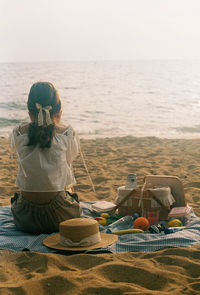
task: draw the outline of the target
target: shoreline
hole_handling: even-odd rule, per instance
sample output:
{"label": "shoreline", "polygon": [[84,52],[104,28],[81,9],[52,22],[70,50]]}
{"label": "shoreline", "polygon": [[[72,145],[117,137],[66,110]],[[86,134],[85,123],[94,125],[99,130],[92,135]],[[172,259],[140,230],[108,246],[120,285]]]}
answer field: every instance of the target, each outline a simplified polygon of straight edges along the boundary
{"label": "shoreline", "polygon": [[[110,135],[101,134],[103,135],[94,135],[96,134],[90,135],[89,134],[87,135],[78,133],[80,139],[83,140],[93,140],[100,139],[113,138],[117,138],[132,137],[140,139],[141,138],[155,138],[163,140],[168,140],[166,139],[173,140],[192,140],[199,139],[200,141],[200,132],[198,135],[198,133],[194,135],[182,136],[184,135],[177,136],[177,134],[173,136],[169,136],[151,135],[131,135],[133,134]],[[0,139],[9,139],[12,132],[12,129],[11,132],[10,132],[5,135],[0,133]]]}

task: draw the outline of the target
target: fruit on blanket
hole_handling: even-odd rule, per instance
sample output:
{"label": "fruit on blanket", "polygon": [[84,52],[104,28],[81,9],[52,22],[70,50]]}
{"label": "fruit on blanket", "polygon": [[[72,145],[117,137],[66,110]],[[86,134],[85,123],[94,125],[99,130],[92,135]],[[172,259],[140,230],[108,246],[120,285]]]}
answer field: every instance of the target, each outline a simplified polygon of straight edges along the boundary
{"label": "fruit on blanket", "polygon": [[105,218],[101,217],[96,217],[95,219],[98,223],[102,225],[106,225],[107,221]]}
{"label": "fruit on blanket", "polygon": [[119,235],[132,234],[140,233],[144,233],[144,231],[140,229],[135,229],[137,228],[133,229],[129,229],[121,230],[113,232],[113,234]]}
{"label": "fruit on blanket", "polygon": [[108,213],[101,213],[101,217],[105,218],[106,220],[109,216],[109,214]]}
{"label": "fruit on blanket", "polygon": [[143,231],[148,230],[148,229],[150,225],[148,219],[144,217],[140,217],[136,219],[135,218],[133,225],[134,228],[137,229],[142,229]]}
{"label": "fruit on blanket", "polygon": [[174,219],[170,220],[167,224],[168,229],[170,227],[182,227],[183,226],[182,222],[178,219]]}

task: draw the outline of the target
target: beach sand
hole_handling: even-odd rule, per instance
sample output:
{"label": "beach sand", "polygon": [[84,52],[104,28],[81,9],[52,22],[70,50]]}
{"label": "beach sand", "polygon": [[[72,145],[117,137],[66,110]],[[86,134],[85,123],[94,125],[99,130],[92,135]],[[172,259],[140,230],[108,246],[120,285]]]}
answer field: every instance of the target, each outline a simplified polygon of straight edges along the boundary
{"label": "beach sand", "polygon": [[[200,246],[186,248],[169,248],[149,253],[134,252],[115,254],[103,254],[93,255],[79,254],[70,256],[24,252],[14,252],[7,250],[0,250],[0,295],[15,294],[21,295],[38,294],[80,294],[91,295],[96,294],[100,295],[139,294],[200,294]],[[74,171],[77,181],[76,191],[78,192],[81,201],[102,200],[115,201],[117,187],[124,185],[128,173],[136,173],[138,182],[142,183],[143,177],[148,174],[156,174],[175,175],[179,177],[183,183],[188,204],[192,206],[196,214],[200,217],[200,140],[196,139],[187,140],[183,139],[161,139],[153,137],[136,138],[128,136],[129,137],[109,138],[90,140],[81,140],[82,151],[97,193],[92,192],[92,187],[80,156],[75,160]],[[1,138],[0,161],[0,206],[9,205],[11,196],[17,189],[14,184],[17,170],[16,158],[11,159],[10,155],[8,139]]]}

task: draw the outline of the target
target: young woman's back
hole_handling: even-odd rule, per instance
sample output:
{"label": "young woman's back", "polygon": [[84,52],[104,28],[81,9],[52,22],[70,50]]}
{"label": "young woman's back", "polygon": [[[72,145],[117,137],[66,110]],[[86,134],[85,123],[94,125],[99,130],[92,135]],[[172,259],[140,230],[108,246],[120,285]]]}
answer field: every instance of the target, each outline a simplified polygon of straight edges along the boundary
{"label": "young woman's back", "polygon": [[74,200],[70,195],[65,193],[66,187],[70,188],[76,183],[73,174],[72,167],[72,163],[79,151],[79,141],[77,136],[71,126],[66,127],[60,124],[61,110],[61,103],[56,90],[52,84],[39,82],[33,85],[29,94],[28,106],[31,123],[14,128],[12,137],[15,149],[17,153],[19,166],[16,181],[17,186],[20,188],[20,194],[15,194],[15,197],[11,200],[12,204],[11,208],[14,218],[15,224],[21,229],[32,232],[51,232],[58,231],[58,227],[60,222],[67,219],[80,216],[81,210],[79,203]]}

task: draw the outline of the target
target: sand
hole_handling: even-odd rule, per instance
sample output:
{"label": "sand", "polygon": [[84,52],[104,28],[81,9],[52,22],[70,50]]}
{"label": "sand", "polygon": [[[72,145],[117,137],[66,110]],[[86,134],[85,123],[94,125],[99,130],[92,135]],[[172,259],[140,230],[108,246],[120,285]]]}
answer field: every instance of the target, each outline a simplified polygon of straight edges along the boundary
{"label": "sand", "polygon": [[[166,249],[149,253],[134,252],[115,254],[103,254],[93,255],[79,254],[70,256],[23,252],[14,252],[7,250],[0,250],[0,295],[13,294],[23,295],[36,294],[92,294],[104,295],[133,294],[200,294],[200,245],[195,247]],[[127,173],[136,173],[140,184],[145,174],[156,174],[175,175],[179,176],[183,183],[188,204],[192,206],[196,214],[200,217],[200,140],[196,139],[187,140],[177,139],[161,139],[153,137],[137,138],[128,136],[121,138],[110,138],[91,140],[81,140],[83,154],[96,190],[96,194],[92,190],[91,184],[80,156],[75,160],[74,169],[77,181],[76,189],[82,201],[101,200],[113,201],[116,196],[117,187],[125,184]],[[14,184],[17,170],[16,159],[10,159],[8,139],[1,138],[0,161],[1,172],[0,177],[0,206],[8,205],[13,192],[17,190]]]}

